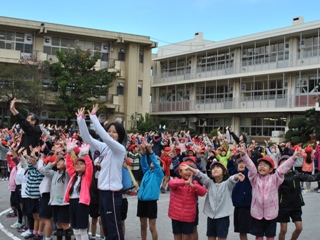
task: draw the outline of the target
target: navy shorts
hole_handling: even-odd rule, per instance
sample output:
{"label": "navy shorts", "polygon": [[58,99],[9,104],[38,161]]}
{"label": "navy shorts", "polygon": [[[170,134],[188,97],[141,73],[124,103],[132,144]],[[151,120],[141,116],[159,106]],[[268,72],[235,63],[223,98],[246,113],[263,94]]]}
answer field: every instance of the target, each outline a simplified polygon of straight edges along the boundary
{"label": "navy shorts", "polygon": [[195,222],[183,222],[175,220],[172,219],[172,226],[173,234],[187,234],[185,235],[191,234],[193,233],[194,223]]}
{"label": "navy shorts", "polygon": [[39,217],[42,218],[47,219],[51,219],[52,217],[52,209],[50,205],[48,205],[50,198],[50,193],[43,193],[41,199],[40,197],[39,208]]}
{"label": "navy shorts", "polygon": [[95,204],[90,203],[89,208],[89,214],[91,218],[98,218],[100,216],[99,209],[99,204],[97,203],[98,204],[93,203]]}
{"label": "navy shorts", "polygon": [[57,206],[53,205],[52,208],[53,220],[54,222],[63,223],[70,223],[70,216],[69,209],[69,205]]}
{"label": "navy shorts", "polygon": [[278,212],[277,222],[285,223],[290,222],[290,218],[291,218],[293,223],[294,222],[302,221],[302,211],[301,207],[298,207],[294,208],[279,208],[279,214]]}
{"label": "navy shorts", "polygon": [[267,220],[264,218],[260,220],[253,218],[252,219],[252,227],[251,234],[257,237],[261,237],[265,236],[271,238],[276,236],[276,227],[277,223],[276,218],[272,220]]}
{"label": "navy shorts", "polygon": [[128,209],[128,202],[127,198],[122,198],[122,202],[121,213],[121,221],[125,221],[127,217]]}
{"label": "navy shorts", "polygon": [[250,207],[235,207],[234,212],[234,232],[243,233],[251,233],[252,217],[250,213]]}
{"label": "navy shorts", "polygon": [[207,218],[207,234],[206,236],[210,237],[227,238],[230,221],[229,216],[225,217],[216,219]]}
{"label": "navy shorts", "polygon": [[35,199],[29,198],[28,197],[26,202],[27,206],[27,213],[31,214],[36,213],[40,212],[39,211],[39,204],[40,198]]}
{"label": "navy shorts", "polygon": [[79,203],[79,199],[78,198],[76,199],[70,199],[70,207],[69,205],[70,219],[71,227],[77,229],[85,229],[88,227],[89,215],[89,205],[84,205],[86,204]]}
{"label": "navy shorts", "polygon": [[147,217],[145,218],[153,219],[157,218],[157,202],[156,200],[150,201],[146,201],[138,200],[137,212],[137,216],[140,217]]}

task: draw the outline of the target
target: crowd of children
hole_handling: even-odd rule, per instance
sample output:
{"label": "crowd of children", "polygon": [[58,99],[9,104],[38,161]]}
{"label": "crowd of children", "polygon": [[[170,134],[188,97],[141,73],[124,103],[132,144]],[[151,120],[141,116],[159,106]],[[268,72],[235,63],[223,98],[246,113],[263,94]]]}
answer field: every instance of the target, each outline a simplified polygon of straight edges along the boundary
{"label": "crowd of children", "polygon": [[[61,127],[39,124],[38,116],[31,114],[25,117],[15,109],[15,98],[9,106],[17,122],[11,129],[2,129],[1,135],[0,158],[1,175],[4,179],[7,175],[2,166],[10,170],[8,187],[11,192],[10,203],[12,210],[8,217],[18,216],[17,222],[10,227],[17,229],[25,239],[52,239],[54,228],[57,240],[70,239],[73,234],[77,240],[96,239],[97,223],[100,219],[100,239],[125,239],[125,221],[128,208],[128,203],[125,195],[138,195],[137,216],[140,220],[140,235],[142,240],[147,240],[148,225],[153,240],[159,239],[156,226],[157,212],[157,202],[161,194],[170,194],[168,216],[171,220],[174,240],[198,240],[198,219],[202,211],[207,217],[207,236],[209,240],[227,238],[230,225],[229,217],[233,214],[234,232],[238,233],[241,240],[248,239],[248,234],[253,234],[258,239],[274,239],[278,221],[280,225],[279,239],[285,239],[287,224],[291,218],[296,227],[290,239],[297,239],[302,231],[302,208],[304,204],[301,192],[305,181],[306,192],[310,192],[310,181],[320,181],[319,173],[314,174],[314,165],[320,153],[320,143],[316,142],[315,151],[310,144],[304,149],[299,145],[291,146],[289,142],[285,144],[275,144],[265,141],[266,146],[260,146],[254,141],[248,143],[245,135],[236,136],[231,127],[226,127],[224,134],[218,129],[217,136],[211,138],[205,134],[193,137],[186,131],[170,133],[165,130],[165,126],[154,132],[127,134],[122,125],[117,122],[101,122],[97,115],[100,106],[96,105],[87,113],[94,129],[88,129],[85,119],[86,113],[84,108],[80,108],[76,114],[79,132],[72,127]],[[137,184],[123,191],[123,168],[130,168]],[[198,209],[198,198],[206,195],[204,209]],[[92,219],[90,229],[92,235],[88,235],[89,215]]]}

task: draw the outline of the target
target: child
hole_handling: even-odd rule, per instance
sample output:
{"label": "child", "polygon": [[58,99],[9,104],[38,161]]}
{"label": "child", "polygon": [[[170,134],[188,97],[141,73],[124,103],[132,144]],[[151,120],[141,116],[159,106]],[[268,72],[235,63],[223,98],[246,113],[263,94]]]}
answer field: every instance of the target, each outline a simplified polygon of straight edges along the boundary
{"label": "child", "polygon": [[231,151],[226,149],[222,147],[220,147],[216,152],[216,159],[220,162],[224,164],[224,166],[226,166],[231,155]]}
{"label": "child", "polygon": [[228,172],[232,175],[241,172],[246,178],[242,181],[238,181],[235,185],[232,191],[232,202],[234,207],[234,232],[238,232],[241,240],[248,240],[247,234],[251,232],[251,226],[252,218],[250,214],[250,209],[252,197],[252,188],[250,182],[248,178],[248,170],[245,166],[245,164],[238,154],[234,160],[228,160]]}
{"label": "child", "polygon": [[[315,156],[313,152],[313,150],[311,146],[307,146],[309,147],[305,148],[305,152],[301,152],[302,158],[303,156],[302,171],[303,173],[311,175],[313,171],[313,163]],[[306,192],[310,192],[311,191],[310,188],[311,184],[310,182],[306,182]]]}
{"label": "child", "polygon": [[[129,151],[127,154],[127,158],[128,158],[130,162],[130,166],[133,174],[139,186],[143,175],[141,169],[140,164],[140,160],[139,145],[135,144],[134,144],[129,147]],[[137,193],[138,187],[136,187],[132,193],[132,195],[137,195]]]}
{"label": "child", "polygon": [[297,149],[292,157],[290,157],[287,161],[277,168],[274,174],[270,174],[274,171],[274,163],[272,159],[267,157],[261,158],[257,160],[258,166],[257,168],[247,154],[244,144],[238,150],[242,156],[241,158],[245,163],[249,171],[248,176],[252,186],[252,193],[251,216],[253,217],[252,222],[252,229],[251,233],[256,236],[256,239],[262,240],[264,235],[270,240],[274,239],[276,232],[276,220],[278,213],[279,206],[278,203],[278,189],[282,182],[283,182],[285,173],[292,167],[296,158],[300,155],[300,151]]}
{"label": "child", "polygon": [[204,196],[206,193],[206,188],[202,186],[196,181],[191,179],[193,176],[192,167],[196,168],[196,166],[189,162],[183,162],[179,165],[179,169],[178,171],[181,178],[175,178],[169,181],[168,185],[171,190],[170,195],[170,201],[169,206],[168,215],[172,220],[172,227],[175,240],[191,240],[191,236],[193,232],[194,224],[196,217],[197,200],[197,196]]}
{"label": "child", "polygon": [[211,180],[207,175],[202,173],[198,170],[189,168],[206,188],[208,189],[208,193],[205,200],[203,212],[207,217],[207,232],[208,240],[215,240],[217,236],[219,240],[226,239],[230,222],[229,217],[233,212],[233,208],[231,198],[232,189],[238,180],[243,181],[245,176],[241,173],[239,173],[230,177],[224,164],[215,160],[211,166]]}
{"label": "child", "polygon": [[[295,170],[290,169],[285,175],[283,183],[279,186],[279,212],[277,220],[280,224],[279,240],[284,240],[287,230],[287,223],[290,222],[290,217],[295,226],[295,230],[294,230],[290,239],[293,240],[297,240],[302,230],[302,221],[301,214],[302,216],[302,211],[301,207],[304,206],[303,195],[302,197],[300,186],[300,181],[304,181],[308,182],[312,181],[316,181],[320,179],[319,173],[312,175],[301,173]],[[291,157],[287,155],[283,155],[278,162],[278,166],[284,163],[284,162]]]}
{"label": "child", "polygon": [[163,152],[161,155],[161,161],[163,165],[164,177],[162,181],[161,189],[161,193],[165,193],[166,191],[166,186],[170,179],[170,166],[172,162],[172,157],[171,159],[172,154],[171,151],[172,151],[171,147],[165,147]]}
{"label": "child", "polygon": [[[48,205],[52,207],[53,216],[53,220],[56,224],[57,228],[57,239],[63,240],[62,239],[64,235],[66,240],[71,239],[71,233],[70,224],[69,203],[63,202],[67,187],[70,178],[66,171],[66,164],[64,156],[57,156],[53,163],[49,162],[45,169],[44,175],[52,178],[51,184],[50,197]],[[54,166],[58,171],[52,170]]]}
{"label": "child", "polygon": [[[157,202],[159,198],[160,192],[160,186],[164,175],[159,162],[152,150],[152,145],[143,142],[141,146],[141,151],[142,155],[141,160],[141,164],[142,170],[144,174],[138,193],[138,197],[137,216],[140,217],[141,233],[141,240],[147,240],[147,227],[148,225],[147,220],[149,217],[149,228],[151,232],[152,238],[154,240],[158,240],[158,233],[156,228],[157,208]],[[146,154],[146,149],[150,155],[151,162],[149,167]]]}
{"label": "child", "polygon": [[77,240],[88,240],[88,236],[87,231],[89,214],[90,194],[90,186],[92,182],[93,167],[92,162],[88,154],[89,152],[90,146],[86,144],[82,144],[80,148],[80,154],[81,158],[76,158],[73,162],[72,158],[71,153],[77,145],[75,139],[67,139],[67,154],[66,158],[67,166],[67,171],[70,177],[70,180],[67,187],[66,192],[64,199],[65,202],[70,202],[69,210],[71,219],[70,218],[71,227],[73,228],[73,232]]}

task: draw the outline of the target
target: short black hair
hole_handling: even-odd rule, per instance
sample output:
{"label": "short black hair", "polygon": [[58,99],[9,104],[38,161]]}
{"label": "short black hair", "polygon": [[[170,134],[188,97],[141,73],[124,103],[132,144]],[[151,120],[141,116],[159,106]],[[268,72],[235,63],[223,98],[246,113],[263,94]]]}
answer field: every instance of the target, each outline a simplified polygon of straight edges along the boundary
{"label": "short black hair", "polygon": [[34,121],[35,121],[35,125],[38,125],[39,123],[39,118],[36,114],[32,113],[29,113],[28,116],[31,116],[31,120]]}

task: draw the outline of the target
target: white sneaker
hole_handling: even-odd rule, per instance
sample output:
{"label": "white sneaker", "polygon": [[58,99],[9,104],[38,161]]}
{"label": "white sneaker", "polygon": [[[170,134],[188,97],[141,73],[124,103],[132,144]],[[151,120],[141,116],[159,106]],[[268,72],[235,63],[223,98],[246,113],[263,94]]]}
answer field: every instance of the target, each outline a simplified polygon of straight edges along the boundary
{"label": "white sneaker", "polygon": [[32,235],[33,234],[28,228],[28,230],[22,233],[21,236],[25,238],[26,237],[28,237]]}
{"label": "white sneaker", "polygon": [[17,222],[19,221],[16,222],[9,227],[13,228],[19,228],[24,224]]}

